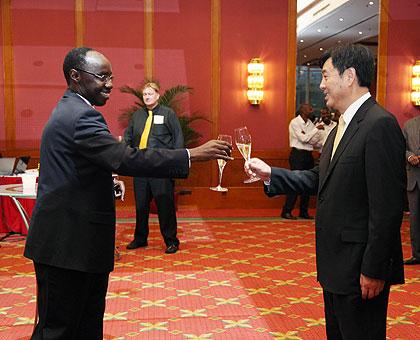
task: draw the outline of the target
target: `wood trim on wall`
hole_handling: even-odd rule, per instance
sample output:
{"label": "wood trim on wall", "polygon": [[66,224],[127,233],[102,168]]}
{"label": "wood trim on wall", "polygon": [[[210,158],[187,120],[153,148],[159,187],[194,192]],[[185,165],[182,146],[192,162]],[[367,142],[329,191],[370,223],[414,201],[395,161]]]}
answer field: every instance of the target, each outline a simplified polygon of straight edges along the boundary
{"label": "wood trim on wall", "polygon": [[211,97],[211,106],[212,134],[211,133],[212,138],[217,138],[219,127],[220,101],[220,83],[221,61],[220,63],[221,55],[221,0],[212,0],[211,3]]}
{"label": "wood trim on wall", "polygon": [[11,149],[15,148],[16,142],[15,103],[14,80],[14,59],[13,46],[12,23],[11,0],[1,0],[1,17],[2,25],[1,23],[3,42],[3,62],[4,84],[4,122],[6,149]]}
{"label": "wood trim on wall", "polygon": [[[297,39],[296,29],[297,21],[297,9],[295,0],[288,0],[288,40],[287,63],[287,92],[286,96],[287,100],[286,105],[286,111],[287,123],[285,126],[287,127],[289,122],[293,119],[295,115],[296,99],[296,61],[297,47],[296,43]],[[288,129],[284,132],[288,134]]]}
{"label": "wood trim on wall", "polygon": [[154,47],[153,40],[154,36],[153,27],[154,23],[153,19],[154,11],[154,0],[145,0],[144,3],[144,73],[145,79],[153,79],[154,71]]}
{"label": "wood trim on wall", "polygon": [[84,4],[84,0],[75,0],[75,46],[78,47],[84,46],[85,28]]}
{"label": "wood trim on wall", "polygon": [[[221,88],[221,0],[212,0],[211,3],[211,85],[210,102],[211,122],[212,120],[211,129],[211,137],[216,139],[218,135],[219,129],[220,102]],[[217,179],[218,174],[215,166],[211,166],[211,180],[213,184]]]}
{"label": "wood trim on wall", "polygon": [[386,102],[387,63],[388,47],[388,34],[389,12],[389,0],[380,0],[379,21],[379,29],[378,46],[377,69],[377,79],[376,100],[380,105],[385,106]]}

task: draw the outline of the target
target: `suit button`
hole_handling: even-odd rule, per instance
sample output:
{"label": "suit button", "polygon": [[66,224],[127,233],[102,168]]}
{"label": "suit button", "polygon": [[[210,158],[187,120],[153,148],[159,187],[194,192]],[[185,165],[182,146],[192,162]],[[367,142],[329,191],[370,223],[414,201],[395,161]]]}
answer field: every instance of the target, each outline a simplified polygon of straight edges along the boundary
{"label": "suit button", "polygon": [[323,197],[319,197],[318,200],[321,204],[324,200],[324,198]]}

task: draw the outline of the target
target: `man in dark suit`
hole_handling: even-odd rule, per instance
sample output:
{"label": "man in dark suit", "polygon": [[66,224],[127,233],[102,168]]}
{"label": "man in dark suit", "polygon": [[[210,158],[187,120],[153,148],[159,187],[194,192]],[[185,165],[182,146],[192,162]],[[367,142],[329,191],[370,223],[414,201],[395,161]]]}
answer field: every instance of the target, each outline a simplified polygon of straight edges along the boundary
{"label": "man in dark suit", "polygon": [[400,228],[402,219],[406,181],[405,170],[405,141],[395,117],[378,105],[370,95],[368,88],[374,72],[374,59],[369,50],[361,45],[346,45],[329,51],[320,59],[323,77],[320,87],[324,94],[327,106],[341,113],[339,126],[330,133],[324,146],[319,166],[310,170],[296,171],[271,167],[259,159],[252,159],[244,166],[247,172],[254,173],[264,180],[264,190],[269,196],[291,192],[318,193],[316,221],[316,250],[317,278],[323,289],[327,339],[386,339],[386,317],[390,285],[404,283]]}
{"label": "man in dark suit", "polygon": [[25,248],[24,255],[33,260],[38,288],[37,306],[39,314],[39,319],[31,339],[81,339],[98,340],[103,338],[103,318],[109,273],[114,269],[115,227],[115,209],[112,173],[133,176],[186,177],[189,172],[189,162],[220,158],[229,159],[230,145],[217,141],[211,141],[195,149],[161,150],[138,150],[120,143],[111,135],[103,115],[93,106],[103,106],[109,98],[112,88],[112,68],[107,58],[97,51],[84,47],[71,50],[64,59],[63,69],[68,88],[53,111],[43,131],[40,153],[40,172],[38,192]]}
{"label": "man in dark suit", "polygon": [[420,264],[420,195],[420,116],[416,116],[406,122],[403,129],[403,133],[406,140],[407,184],[407,192],[410,214],[410,236],[411,240],[412,256],[404,261],[404,264],[411,265]]}
{"label": "man in dark suit", "polygon": [[[175,149],[184,147],[184,139],[180,123],[174,111],[168,107],[160,105],[158,101],[160,97],[160,88],[158,84],[154,82],[147,82],[143,87],[142,91],[144,106],[135,112],[125,132],[124,137],[126,144],[132,147],[142,149],[146,148],[159,149]],[[157,206],[160,229],[166,245],[165,253],[171,254],[177,252],[179,247],[179,240],[177,237],[177,228],[176,209],[174,195],[174,180],[170,178],[135,177],[133,180],[136,206],[136,223],[134,235],[134,239],[127,245],[127,249],[133,249],[148,246],[150,201],[154,198]]]}

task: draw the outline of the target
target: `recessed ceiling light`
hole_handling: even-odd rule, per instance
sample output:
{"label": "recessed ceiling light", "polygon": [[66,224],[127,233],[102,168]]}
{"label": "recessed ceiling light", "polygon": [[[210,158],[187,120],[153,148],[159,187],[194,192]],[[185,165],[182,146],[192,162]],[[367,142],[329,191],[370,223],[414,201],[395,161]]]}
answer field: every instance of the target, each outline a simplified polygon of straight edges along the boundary
{"label": "recessed ceiling light", "polygon": [[339,20],[341,22],[345,21],[344,20],[344,19],[340,17]]}
{"label": "recessed ceiling light", "polygon": [[367,3],[371,6],[375,4],[374,3],[373,1],[369,1],[369,3]]}
{"label": "recessed ceiling light", "polygon": [[318,49],[321,51],[323,51],[323,48],[321,47]]}
{"label": "recessed ceiling light", "polygon": [[341,40],[338,40],[338,44],[342,43],[341,42]]}
{"label": "recessed ceiling light", "polygon": [[304,58],[307,58],[307,55],[303,55]]}
{"label": "recessed ceiling light", "polygon": [[302,39],[300,39],[300,42],[303,43],[305,41]]}
{"label": "recessed ceiling light", "polygon": [[310,63],[308,61],[307,66],[310,66]]}
{"label": "recessed ceiling light", "polygon": [[358,34],[361,35],[364,33],[361,31],[359,31]]}
{"label": "recessed ceiling light", "polygon": [[317,30],[317,32],[321,32],[322,31],[319,27]]}

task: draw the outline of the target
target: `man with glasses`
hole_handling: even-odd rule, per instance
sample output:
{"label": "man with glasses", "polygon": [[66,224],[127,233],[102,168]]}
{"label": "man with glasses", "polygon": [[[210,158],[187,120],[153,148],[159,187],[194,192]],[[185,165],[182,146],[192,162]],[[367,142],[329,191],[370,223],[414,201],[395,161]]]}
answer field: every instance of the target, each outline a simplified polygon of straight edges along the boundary
{"label": "man with glasses", "polygon": [[30,339],[46,339],[103,340],[103,318],[109,274],[114,268],[115,229],[115,208],[112,173],[131,176],[166,177],[182,178],[188,176],[190,162],[217,159],[230,160],[231,145],[221,141],[210,141],[195,149],[159,150],[139,150],[120,143],[111,135],[104,117],[94,107],[106,105],[113,87],[111,64],[105,56],[89,47],[73,48],[64,59],[63,69],[68,88],[53,111],[43,131],[40,153],[40,173],[36,205],[33,212],[24,255],[33,260],[38,288],[37,306],[40,318]]}

